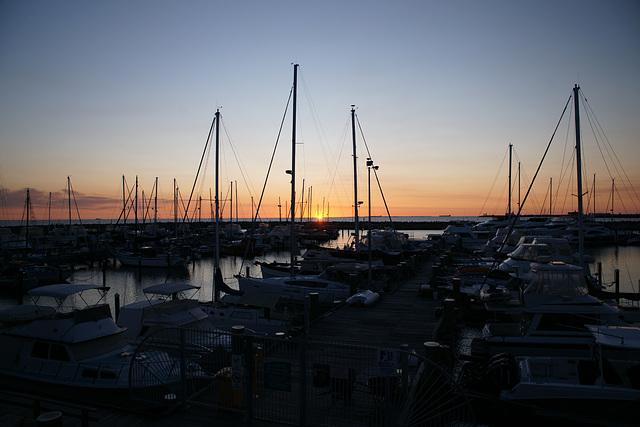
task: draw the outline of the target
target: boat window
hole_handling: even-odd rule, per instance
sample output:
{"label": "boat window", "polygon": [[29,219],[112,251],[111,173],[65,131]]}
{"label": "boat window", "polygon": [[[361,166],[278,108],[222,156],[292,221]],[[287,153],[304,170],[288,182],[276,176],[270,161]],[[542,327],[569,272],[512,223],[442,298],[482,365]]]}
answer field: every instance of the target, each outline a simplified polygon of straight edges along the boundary
{"label": "boat window", "polygon": [[82,373],[82,377],[85,378],[94,378],[92,379],[98,378],[98,370],[96,369],[84,369]]}
{"label": "boat window", "polygon": [[549,331],[579,332],[586,331],[585,324],[596,324],[598,323],[597,319],[590,319],[581,315],[559,314],[546,314],[541,316],[541,318],[537,328],[540,331]]}
{"label": "boat window", "polygon": [[65,361],[69,361],[70,359],[66,349],[63,345],[57,344],[52,344],[51,346],[51,350],[50,357],[52,360]]}
{"label": "boat window", "polygon": [[100,371],[100,377],[104,379],[111,379],[115,380],[117,378],[117,374],[115,372],[111,371],[106,371],[102,370],[104,371]]}
{"label": "boat window", "polygon": [[233,312],[232,312],[230,317],[233,319],[241,319],[250,320],[253,318],[252,313],[248,312],[235,311]]}
{"label": "boat window", "polygon": [[33,357],[41,358],[43,359],[47,359],[49,355],[49,343],[38,341],[36,342],[35,342],[32,348],[31,355]]}

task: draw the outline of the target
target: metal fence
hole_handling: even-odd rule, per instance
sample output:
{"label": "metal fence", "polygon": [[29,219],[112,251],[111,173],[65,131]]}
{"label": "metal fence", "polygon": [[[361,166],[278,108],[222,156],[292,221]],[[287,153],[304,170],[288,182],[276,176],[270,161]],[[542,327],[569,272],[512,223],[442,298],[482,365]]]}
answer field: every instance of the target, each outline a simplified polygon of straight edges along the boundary
{"label": "metal fence", "polygon": [[179,377],[179,381],[168,381],[158,392],[143,384],[144,358],[135,357],[137,366],[131,370],[131,395],[134,399],[169,405],[185,403],[241,413],[245,419],[301,426],[474,426],[474,415],[467,397],[441,363],[445,358],[415,354],[407,349],[384,348],[329,342],[309,341],[303,337],[292,339],[244,335],[239,328],[232,334],[213,334],[207,331],[179,330],[179,340],[170,345],[165,338],[169,334],[176,337],[176,331],[153,334],[138,347],[137,356],[151,350],[165,349],[170,356],[176,359],[176,371],[166,379]]}

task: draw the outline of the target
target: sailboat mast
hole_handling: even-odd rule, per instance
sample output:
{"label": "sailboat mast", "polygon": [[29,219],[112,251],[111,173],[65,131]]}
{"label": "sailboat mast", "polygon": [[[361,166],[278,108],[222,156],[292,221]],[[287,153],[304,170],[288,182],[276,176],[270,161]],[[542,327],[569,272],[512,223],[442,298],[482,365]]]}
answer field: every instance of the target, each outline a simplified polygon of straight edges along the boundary
{"label": "sailboat mast", "polygon": [[509,147],[509,159],[508,188],[509,186],[508,193],[508,210],[507,212],[509,218],[511,215],[512,210],[511,206],[512,194],[512,184],[511,186],[512,180],[512,144],[509,144],[508,149]]}
{"label": "sailboat mast", "polygon": [[71,225],[72,221],[71,216],[71,193],[70,182],[70,178],[68,175],[67,179],[68,183],[68,205],[69,225],[69,233],[71,233]]}
{"label": "sailboat mast", "polygon": [[123,208],[123,212],[122,210],[123,218],[123,224],[126,225],[127,214],[126,207],[126,200],[125,181],[125,177],[123,174],[122,179],[122,190]]}
{"label": "sailboat mast", "polygon": [[359,247],[359,226],[358,203],[358,196],[357,189],[358,191],[357,180],[357,167],[356,144],[355,114],[355,105],[351,105],[352,136],[353,146],[353,163],[354,185],[354,216],[355,238],[355,250],[358,251]]}
{"label": "sailboat mast", "polygon": [[582,179],[582,173],[580,133],[579,99],[579,86],[576,84],[573,89],[574,95],[575,121],[576,145],[577,178],[578,213],[579,243],[579,263],[580,267],[584,268],[583,260],[584,258],[584,245],[583,222],[583,202]]}
{"label": "sailboat mast", "polygon": [[48,207],[48,227],[50,230],[51,226],[51,208],[52,194],[53,193],[49,192]]}
{"label": "sailboat mast", "polygon": [[138,205],[138,177],[136,174],[135,189],[135,204],[134,209],[135,219],[136,243],[138,239],[138,217],[137,213]]}
{"label": "sailboat mast", "polygon": [[173,199],[174,205],[174,218],[175,236],[177,239],[178,235],[178,194],[177,181],[174,177],[174,201]]}
{"label": "sailboat mast", "polygon": [[290,214],[291,222],[291,260],[291,276],[295,275],[294,274],[295,250],[295,230],[294,226],[295,222],[295,188],[296,144],[296,123],[297,101],[297,74],[298,64],[294,64],[293,89],[293,100],[292,107],[293,111],[292,120],[292,158],[291,181],[291,216]]}
{"label": "sailboat mast", "polygon": [[550,177],[549,194],[549,207],[550,207],[549,211],[549,215],[552,216],[552,188],[553,190],[552,183],[552,177]]}
{"label": "sailboat mast", "polygon": [[595,217],[596,213],[596,175],[594,172],[593,187],[593,214]]}
{"label": "sailboat mast", "polygon": [[30,192],[29,188],[27,188],[26,199],[26,220],[25,241],[25,258],[26,256],[28,251],[29,241],[30,235],[29,237],[30,217]]}
{"label": "sailboat mast", "polygon": [[614,215],[614,205],[615,187],[615,178],[613,178],[612,181],[612,186],[611,201],[612,199],[611,208],[611,214]]}
{"label": "sailboat mast", "polygon": [[219,124],[220,114],[218,109],[215,114],[215,136],[216,140],[215,147],[215,217],[215,247],[214,270],[213,298],[214,302],[219,300],[219,291],[215,284],[215,275],[220,266],[219,247],[219,194]]}

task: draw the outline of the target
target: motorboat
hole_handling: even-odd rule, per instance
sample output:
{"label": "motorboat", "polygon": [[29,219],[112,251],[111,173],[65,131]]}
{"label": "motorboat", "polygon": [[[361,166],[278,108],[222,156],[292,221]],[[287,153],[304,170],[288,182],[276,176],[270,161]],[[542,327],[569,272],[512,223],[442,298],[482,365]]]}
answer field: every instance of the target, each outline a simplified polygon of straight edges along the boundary
{"label": "motorboat", "polygon": [[209,317],[209,323],[216,328],[224,331],[231,332],[234,326],[243,326],[248,333],[271,336],[279,332],[287,333],[294,328],[294,323],[302,324],[301,320],[297,321],[298,317],[295,309],[286,304],[283,304],[279,295],[272,293],[263,293],[254,292],[241,295],[225,295],[217,302],[202,302],[198,305]]}
{"label": "motorboat", "polygon": [[640,408],[640,328],[632,326],[587,326],[591,341],[591,353],[582,357],[570,356],[515,356],[505,353],[497,355],[482,365],[466,364],[462,370],[462,382],[481,402],[479,406],[491,405],[493,411],[499,411],[506,417],[513,413],[521,416],[538,416],[537,426],[542,418],[560,419],[582,425],[637,425],[637,415]]}
{"label": "motorboat", "polygon": [[114,255],[122,265],[133,267],[153,267],[168,268],[184,266],[187,261],[187,257],[171,252],[162,251],[152,247],[142,247],[135,250],[131,249],[119,249],[114,251]]}
{"label": "motorboat", "polygon": [[321,278],[319,275],[296,275],[298,276],[264,278],[242,277],[238,277],[239,290],[246,294],[258,292],[261,293],[273,293],[293,302],[302,303],[309,294],[318,293],[318,299],[320,303],[332,303],[338,300],[344,300],[350,296],[350,285],[340,282]]}
{"label": "motorboat", "polygon": [[200,290],[199,286],[176,282],[168,282],[150,286],[143,289],[146,299],[128,304],[120,308],[116,324],[126,328],[124,335],[133,343],[138,343],[149,337],[172,341],[179,341],[179,328],[188,329],[192,331],[206,331],[206,333],[200,336],[194,332],[189,335],[195,340],[197,336],[198,345],[210,350],[222,349],[230,351],[230,337],[222,331],[216,328],[210,323],[209,316],[202,308],[199,302],[194,296]]}
{"label": "motorboat", "polygon": [[530,274],[523,282],[519,303],[508,302],[486,303],[486,309],[504,315],[510,315],[512,320],[503,322],[487,322],[482,330],[484,349],[490,356],[505,352],[517,355],[564,356],[585,356],[589,354],[592,337],[586,325],[629,326],[621,317],[619,310],[589,294],[584,272],[580,267],[560,262],[546,264],[532,263]]}
{"label": "motorboat", "polygon": [[[535,236],[530,243],[522,243],[517,246],[516,249],[508,254],[508,258],[499,265],[498,269],[515,277],[522,278],[528,273],[532,263],[539,263],[557,261],[568,263],[576,262],[578,258],[572,250],[567,239],[541,236]],[[523,237],[522,241],[526,241]]]}
{"label": "motorboat", "polygon": [[[136,389],[165,393],[181,381],[181,360],[169,356],[166,352],[159,350],[138,351],[130,344],[125,335],[126,329],[117,325],[112,318],[109,306],[102,302],[109,288],[95,285],[84,285],[64,283],[44,286],[28,290],[33,304],[10,307],[1,312],[2,328],[0,335],[0,375],[4,387],[26,392],[62,396],[72,396],[76,400],[107,402],[129,403],[129,391]],[[193,364],[194,371],[199,368]]]}

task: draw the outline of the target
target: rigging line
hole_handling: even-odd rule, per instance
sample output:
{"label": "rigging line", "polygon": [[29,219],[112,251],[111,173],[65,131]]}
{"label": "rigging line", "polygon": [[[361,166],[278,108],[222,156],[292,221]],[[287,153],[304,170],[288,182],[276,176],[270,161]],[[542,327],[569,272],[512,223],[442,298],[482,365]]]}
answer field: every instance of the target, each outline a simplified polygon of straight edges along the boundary
{"label": "rigging line", "polygon": [[188,210],[195,188],[200,170],[202,166],[209,144],[214,127],[215,123],[215,114],[210,127],[210,128],[203,152],[197,171],[191,191],[183,219],[183,223],[185,222],[188,214]]}
{"label": "rigging line", "polygon": [[[517,214],[514,220],[510,223],[508,231],[497,253],[501,253],[521,215],[522,210],[530,193],[536,178],[542,166],[544,160],[547,155],[560,124],[568,106],[573,96],[573,94],[568,98],[561,115],[549,141],[542,157],[530,184],[520,206],[519,206]],[[484,276],[482,284],[480,288],[484,286],[488,277],[488,272],[494,269],[498,259],[494,259],[490,268]]]}
{"label": "rigging line", "polygon": [[614,190],[617,195],[619,196],[617,200],[618,200],[619,204],[622,204],[623,208],[625,213],[628,213],[629,211],[624,203],[624,201],[620,194],[618,189],[616,187]]}
{"label": "rigging line", "polygon": [[77,204],[77,200],[75,197],[74,191],[70,180],[69,178],[69,182],[70,192],[69,196],[70,198],[72,193],[73,195],[73,199],[76,210],[76,212],[78,216],[78,220],[80,224],[81,225],[82,225],[82,221],[80,216],[79,209]]}
{"label": "rigging line", "polygon": [[482,215],[485,207],[488,201],[489,197],[492,193],[499,176],[502,170],[502,168],[507,157],[508,151],[508,147],[504,155],[501,163],[497,173],[496,174],[493,181],[488,194],[482,206],[480,211],[480,215]]}
{"label": "rigging line", "polygon": [[336,185],[336,179],[338,175],[338,171],[340,166],[340,159],[343,159],[343,152],[345,148],[348,132],[350,128],[350,118],[345,123],[343,128],[342,135],[340,139],[342,141],[333,159],[333,165],[322,185],[320,193],[326,193],[328,200],[333,192],[338,200],[338,205],[344,205],[344,199],[349,200],[348,190],[345,187],[344,183],[341,181],[342,186],[338,189]]}
{"label": "rigging line", "polygon": [[[603,136],[603,140],[606,141],[607,145],[610,149],[613,154],[612,158],[613,157],[616,161],[622,170],[622,174],[625,177],[637,199],[640,200],[640,198],[635,190],[635,189],[631,183],[631,181],[617,155],[613,149],[613,147],[603,130],[596,116],[592,113],[595,121],[598,127],[601,131],[600,132]],[[585,97],[584,101],[588,107],[588,111],[593,112]],[[634,200],[634,207],[636,206]]]}
{"label": "rigging line", "polygon": [[[394,228],[393,223],[392,217],[381,185],[376,169],[374,168],[373,170],[383,202],[385,207],[388,218],[392,229]],[[369,160],[372,158],[370,152],[365,136],[360,123],[358,115],[356,113],[356,121],[358,125],[362,139],[366,149]]]}
{"label": "rigging line", "polygon": [[250,180],[247,178],[248,174],[247,175],[246,168],[242,161],[242,156],[239,156],[235,146],[229,134],[228,129],[224,121],[222,119],[221,123],[226,136],[228,141],[229,141],[229,145],[239,167],[240,172],[244,183],[247,190],[250,196],[257,193],[252,187]]}
{"label": "rigging line", "polygon": [[328,163],[327,151],[332,152],[328,148],[327,138],[325,133],[316,108],[310,92],[306,83],[303,72],[299,68],[298,78],[299,76],[299,81],[302,87],[302,91],[306,96],[308,102],[310,113],[311,118],[319,140],[320,146],[325,162]]}
{"label": "rigging line", "polygon": [[[263,186],[256,209],[255,217],[252,219],[252,223],[251,232],[249,238],[249,242],[252,239],[255,227],[252,226],[257,220],[259,213],[260,208],[262,203],[271,169],[273,164],[278,144],[281,136],[285,121],[287,112],[293,95],[293,86],[290,91],[289,95],[276,139],[276,141],[269,164],[267,172]],[[240,267],[239,275],[241,274],[244,264],[249,246],[247,245]]]}

